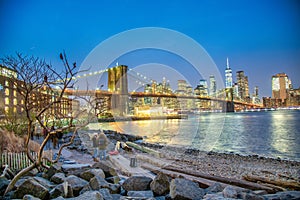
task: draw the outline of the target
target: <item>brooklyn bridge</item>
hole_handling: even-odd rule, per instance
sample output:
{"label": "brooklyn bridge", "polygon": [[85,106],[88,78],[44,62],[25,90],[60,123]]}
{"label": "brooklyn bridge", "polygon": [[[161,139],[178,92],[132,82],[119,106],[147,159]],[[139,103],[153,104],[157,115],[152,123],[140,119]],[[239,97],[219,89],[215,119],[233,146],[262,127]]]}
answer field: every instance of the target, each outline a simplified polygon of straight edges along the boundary
{"label": "brooklyn bridge", "polygon": [[[98,73],[107,73],[107,90],[103,90],[102,87],[94,89],[72,89],[66,90],[65,94],[71,96],[88,96],[93,97],[96,107],[97,115],[104,116],[109,113],[120,116],[125,116],[129,114],[135,114],[136,110],[144,110],[151,107],[163,107],[168,110],[179,112],[198,111],[213,111],[217,110],[221,112],[233,112],[238,110],[255,109],[263,108],[261,104],[255,104],[243,101],[234,100],[232,90],[225,89],[213,96],[208,96],[189,94],[176,93],[170,90],[164,91],[128,91],[128,76],[133,76],[136,80],[140,79],[139,73],[135,73],[128,69],[128,67],[124,65],[120,65],[115,67],[100,71]],[[83,74],[84,77],[91,76],[97,73]],[[74,78],[81,78],[79,76]],[[129,70],[132,73],[128,73]]]}

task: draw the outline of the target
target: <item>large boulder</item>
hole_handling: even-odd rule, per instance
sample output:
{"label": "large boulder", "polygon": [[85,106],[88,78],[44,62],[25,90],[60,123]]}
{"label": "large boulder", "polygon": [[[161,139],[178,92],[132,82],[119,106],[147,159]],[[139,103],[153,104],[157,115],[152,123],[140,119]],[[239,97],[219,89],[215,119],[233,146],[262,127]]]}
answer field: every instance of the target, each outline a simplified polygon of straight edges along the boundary
{"label": "large boulder", "polygon": [[53,175],[50,180],[54,183],[58,184],[63,183],[66,177],[64,173],[57,173]]}
{"label": "large boulder", "polygon": [[132,176],[125,180],[122,186],[126,191],[142,191],[149,190],[150,188],[150,184],[152,181],[152,179],[148,177],[144,176]]}
{"label": "large boulder", "polygon": [[5,177],[1,177],[0,180],[0,196],[4,196],[3,195],[6,189],[9,184],[9,182]]}
{"label": "large boulder", "polygon": [[50,179],[53,175],[62,171],[61,166],[60,164],[55,164],[51,166],[43,175],[43,177],[50,180]]}
{"label": "large boulder", "polygon": [[62,166],[62,170],[65,174],[69,175],[70,174],[78,176],[83,172],[87,170],[88,169],[90,169],[90,165],[88,164],[63,164]]}
{"label": "large boulder", "polygon": [[102,188],[109,188],[110,185],[109,184],[105,179],[99,176],[95,176],[95,177],[91,179],[89,183],[90,187],[94,190],[98,190]]}
{"label": "large boulder", "polygon": [[21,199],[22,199],[24,195],[28,194],[41,199],[48,199],[49,197],[49,193],[48,188],[47,188],[38,182],[34,179],[32,178],[28,178],[30,179],[25,180],[16,190],[13,194],[12,198]]}
{"label": "large boulder", "polygon": [[100,193],[105,200],[113,200],[113,198],[110,193],[110,192],[107,188],[103,188],[99,190]]}
{"label": "large boulder", "polygon": [[90,181],[93,177],[98,176],[103,177],[101,178],[105,178],[105,175],[102,169],[91,169],[87,170],[81,173],[80,176],[82,178],[87,181]]}
{"label": "large boulder", "polygon": [[31,195],[25,195],[22,200],[40,200],[40,199],[35,197]]}
{"label": "large boulder", "polygon": [[[74,197],[72,188],[71,187],[69,184],[60,184],[58,185],[50,191],[50,197],[51,199],[56,198],[60,196],[67,197],[67,198]],[[63,187],[68,187],[66,188],[67,192],[67,195],[66,195],[64,190],[66,189]]]}
{"label": "large boulder", "polygon": [[227,198],[238,198],[239,191],[234,187],[232,186],[228,186],[224,188],[223,192],[222,192],[224,197]]}
{"label": "large boulder", "polygon": [[182,178],[175,178],[177,179],[173,179],[170,184],[170,195],[172,199],[177,200],[187,200],[198,199],[202,199],[204,195],[205,194],[203,189],[199,187],[200,186],[196,183],[192,181]]}
{"label": "large boulder", "polygon": [[88,185],[88,182],[85,180],[74,175],[71,175],[67,177],[65,181],[68,182],[68,183],[71,187],[73,191],[74,196],[78,196],[81,190],[87,185]]}
{"label": "large boulder", "polygon": [[50,189],[55,188],[53,187],[57,186],[48,180],[44,178],[40,177],[36,177],[38,176],[32,178],[34,179],[41,184],[47,188]]}
{"label": "large boulder", "polygon": [[217,182],[213,184],[207,188],[205,190],[207,194],[211,194],[215,193],[222,192],[224,188],[220,183]]}
{"label": "large boulder", "polygon": [[154,197],[154,195],[152,191],[150,190],[146,190],[148,191],[128,191],[127,196],[129,197],[133,197],[146,198],[150,198]]}
{"label": "large boulder", "polygon": [[300,191],[286,191],[282,192],[279,192],[275,194],[271,194],[263,195],[266,199],[270,200],[285,199],[300,199]]}
{"label": "large boulder", "polygon": [[102,161],[96,163],[91,167],[94,169],[102,169],[105,174],[105,176],[106,178],[111,177],[119,175],[118,174],[113,166],[111,166],[108,162]]}
{"label": "large boulder", "polygon": [[68,200],[88,200],[86,199],[91,200],[104,200],[104,199],[99,191],[88,191],[84,193],[77,197],[73,198],[68,198]]}
{"label": "large boulder", "polygon": [[169,188],[171,180],[172,179],[168,176],[162,173],[159,173],[154,179],[151,183],[150,186],[151,190],[158,196],[167,194],[168,192],[169,194]]}

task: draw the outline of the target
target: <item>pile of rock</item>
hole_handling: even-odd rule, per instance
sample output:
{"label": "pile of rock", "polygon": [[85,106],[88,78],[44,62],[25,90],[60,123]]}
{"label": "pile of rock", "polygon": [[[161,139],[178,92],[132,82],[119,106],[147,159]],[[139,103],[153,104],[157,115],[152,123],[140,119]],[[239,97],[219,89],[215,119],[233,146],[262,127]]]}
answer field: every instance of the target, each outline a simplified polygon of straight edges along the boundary
{"label": "pile of rock", "polygon": [[[166,199],[246,199],[295,199],[300,198],[300,192],[295,191],[285,192],[270,195],[263,191],[254,191],[228,186],[224,188],[221,184],[217,183],[207,188],[200,188],[198,184],[189,180],[182,178],[178,178],[172,179],[164,174],[158,174],[154,179],[144,176],[133,176],[128,178],[120,177],[112,166],[107,162],[99,162],[91,166],[87,164],[79,164],[73,161],[66,161],[62,164],[54,164],[47,172],[39,173],[35,170],[18,181],[15,186],[14,190],[9,193],[0,199],[67,199],[106,199],[112,200],[119,199],[157,199],[161,200]],[[2,178],[0,181],[0,196],[2,195],[9,181]]]}

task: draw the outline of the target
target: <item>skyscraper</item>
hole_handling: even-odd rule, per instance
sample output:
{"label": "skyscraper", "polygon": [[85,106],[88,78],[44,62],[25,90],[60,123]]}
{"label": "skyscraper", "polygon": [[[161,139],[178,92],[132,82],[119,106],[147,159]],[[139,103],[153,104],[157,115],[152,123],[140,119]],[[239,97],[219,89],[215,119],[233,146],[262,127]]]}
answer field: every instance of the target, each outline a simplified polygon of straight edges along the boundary
{"label": "skyscraper", "polygon": [[212,74],[209,78],[210,82],[210,87],[209,92],[210,96],[215,96],[216,94],[216,87],[217,89],[216,85],[216,81],[214,76]]}
{"label": "skyscraper", "polygon": [[179,93],[185,94],[186,93],[186,89],[188,85],[187,84],[186,80],[178,80],[178,89]]}
{"label": "skyscraper", "polygon": [[238,88],[238,96],[241,100],[245,100],[249,99],[250,95],[249,94],[248,77],[246,75],[245,77],[244,71],[237,71],[236,75]]}
{"label": "skyscraper", "polygon": [[272,77],[272,98],[277,99],[281,99],[282,103],[288,96],[288,94],[290,82],[287,75],[284,73],[279,73],[273,76]]}
{"label": "skyscraper", "polygon": [[227,57],[227,63],[225,71],[225,84],[226,88],[231,88],[233,86],[232,75],[232,71],[229,65],[229,60]]}

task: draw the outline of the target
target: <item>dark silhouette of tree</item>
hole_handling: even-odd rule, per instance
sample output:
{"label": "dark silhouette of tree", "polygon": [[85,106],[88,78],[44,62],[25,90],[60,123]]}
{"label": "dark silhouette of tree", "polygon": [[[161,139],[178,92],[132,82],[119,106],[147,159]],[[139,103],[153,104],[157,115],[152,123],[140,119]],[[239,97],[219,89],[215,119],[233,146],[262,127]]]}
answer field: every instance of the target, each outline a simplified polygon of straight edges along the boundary
{"label": "dark silhouette of tree", "polygon": [[[90,118],[81,118],[82,115],[92,117],[94,116],[86,113],[93,111],[93,107],[89,110],[72,110],[72,115],[61,112],[59,109],[53,112],[54,107],[66,100],[65,94],[68,89],[73,88],[75,82],[74,78],[78,72],[76,68],[76,62],[71,67],[69,64],[65,53],[61,53],[60,56],[63,66],[60,72],[55,68],[45,62],[45,60],[32,56],[25,56],[17,52],[16,56],[7,56],[1,59],[2,63],[16,72],[18,76],[16,81],[14,81],[14,86],[24,102],[21,106],[26,117],[26,124],[27,126],[25,146],[28,158],[32,161],[32,164],[18,173],[10,183],[5,192],[5,194],[10,191],[21,177],[34,168],[40,169],[41,168],[49,168],[48,166],[43,164],[42,159],[45,145],[51,137],[53,135],[60,131],[62,132],[68,130],[73,132],[73,134],[70,141],[61,145],[56,159],[51,161],[55,163],[59,160],[62,150],[66,147],[72,144],[76,134],[79,129],[89,124]],[[46,131],[46,136],[43,141],[38,152],[38,156],[36,160],[30,155],[29,143],[34,125],[38,125]],[[51,118],[68,119],[68,124],[55,130],[49,130],[44,122],[44,118]],[[46,92],[52,97],[43,102],[42,106],[37,106],[36,99],[32,98],[42,92]],[[74,119],[76,119],[76,124],[74,124]]]}

